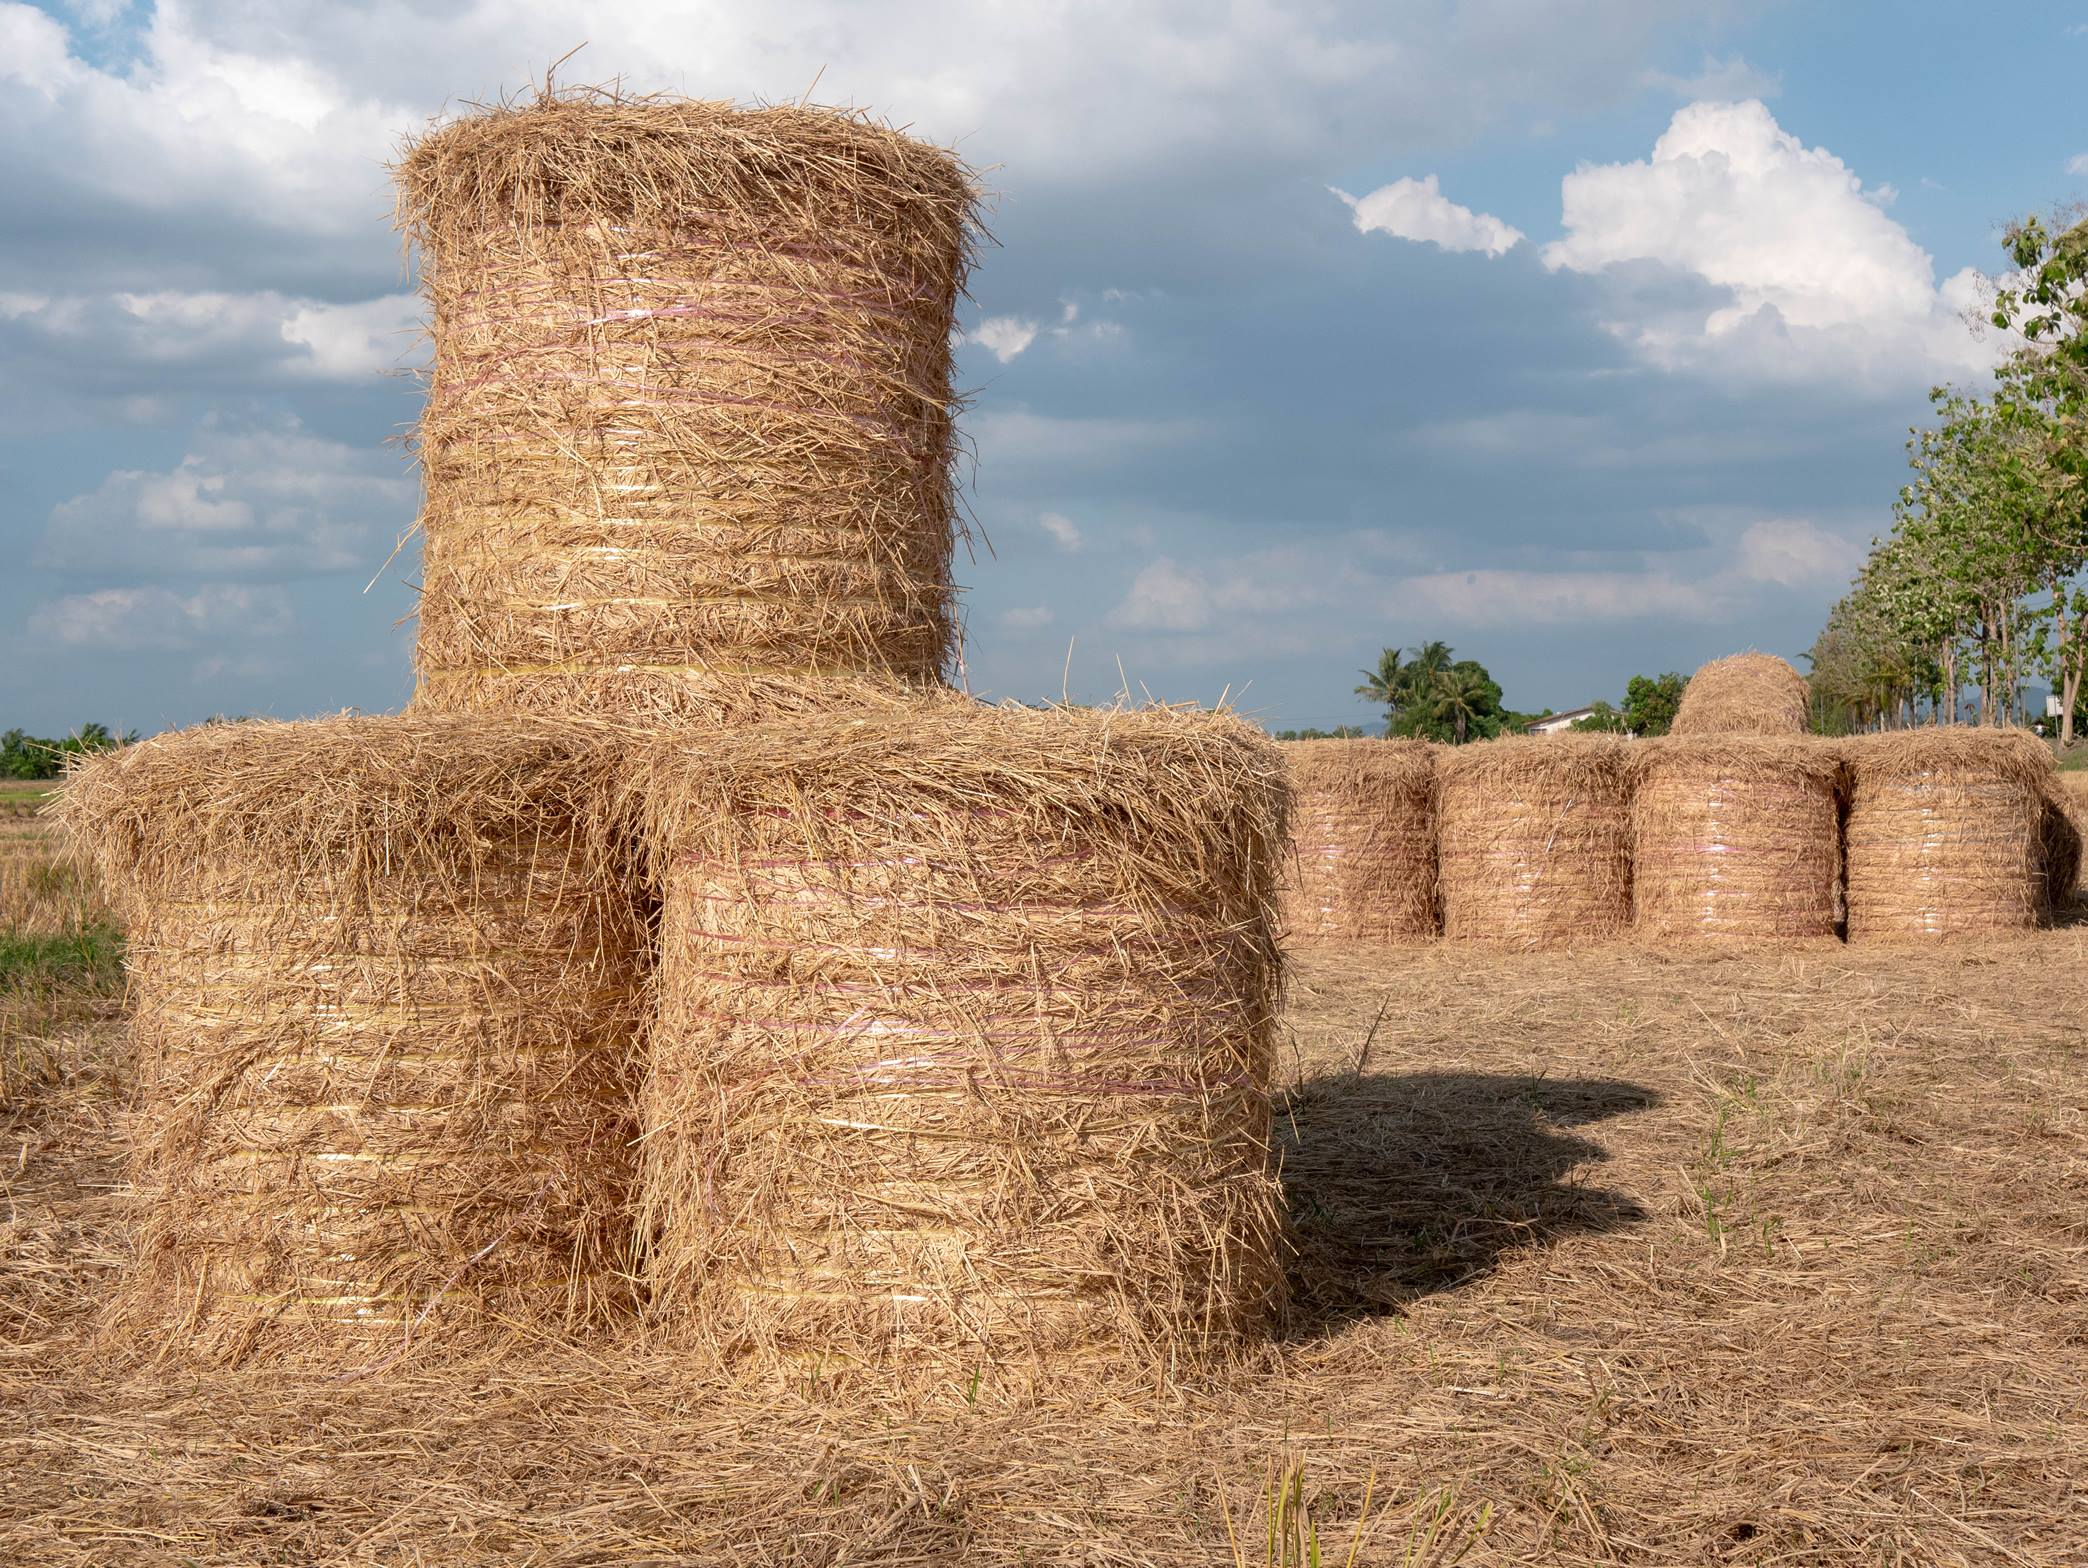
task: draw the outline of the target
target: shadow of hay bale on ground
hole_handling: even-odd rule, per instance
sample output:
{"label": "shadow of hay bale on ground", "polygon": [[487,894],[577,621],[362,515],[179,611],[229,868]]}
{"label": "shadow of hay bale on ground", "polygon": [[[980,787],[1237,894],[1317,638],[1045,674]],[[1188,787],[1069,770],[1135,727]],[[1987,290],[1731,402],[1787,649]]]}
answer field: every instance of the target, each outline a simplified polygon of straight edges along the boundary
{"label": "shadow of hay bale on ground", "polygon": [[1608,1158],[1602,1147],[1563,1129],[1651,1108],[1660,1097],[1648,1087],[1612,1079],[1550,1080],[1524,1074],[1463,1073],[1334,1074],[1296,1085],[1276,1106],[1283,1181],[1298,1245],[1292,1265],[1292,1335],[1304,1338],[1350,1319],[1382,1315],[1490,1272],[1504,1253],[1564,1236],[1611,1231],[1643,1221],[1647,1213],[1628,1197],[1565,1179],[1578,1167]]}

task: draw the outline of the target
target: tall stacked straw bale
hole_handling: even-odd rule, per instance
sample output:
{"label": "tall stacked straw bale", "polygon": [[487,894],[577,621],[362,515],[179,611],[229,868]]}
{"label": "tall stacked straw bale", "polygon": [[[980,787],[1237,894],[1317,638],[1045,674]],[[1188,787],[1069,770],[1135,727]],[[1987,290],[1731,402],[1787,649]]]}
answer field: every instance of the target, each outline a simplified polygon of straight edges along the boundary
{"label": "tall stacked straw bale", "polygon": [[1410,740],[1342,739],[1293,742],[1283,745],[1294,793],[1292,852],[1286,863],[1282,905],[1284,930],[1292,941],[1426,942],[1437,934],[1436,783],[1432,752],[1425,742]]}
{"label": "tall stacked straw bale", "polygon": [[1989,934],[2034,927],[2048,914],[2046,801],[2053,765],[2048,748],[2026,733],[1950,727],[1860,736],[1845,743],[1850,798],[1846,821],[1848,935],[1850,942]]}
{"label": "tall stacked straw bale", "polygon": [[585,737],[542,720],[494,726],[453,716],[219,725],[159,737],[90,761],[73,776],[60,809],[65,830],[105,878],[124,911],[140,1082],[134,1179],[141,1205],[137,1259],[122,1292],[126,1330],[237,1361],[250,1355],[349,1367],[384,1364],[430,1341],[585,1328],[627,1304],[634,1176],[632,1043],[642,1002],[645,930],[598,798],[611,758]]}
{"label": "tall stacked straw bale", "polygon": [[1025,711],[950,700],[889,713],[747,728],[725,740],[666,735],[650,751],[643,790],[664,908],[644,1131],[646,1218],[655,1304],[691,1329],[691,1344],[743,1367],[1004,1389],[1123,1364],[1194,1363],[1266,1330],[1281,1301],[1279,1193],[1271,1174],[1269,1090],[1280,974],[1271,907],[1286,804],[1279,757],[1233,718],[1178,712]]}
{"label": "tall stacked straw bale", "polygon": [[1634,811],[1634,925],[1641,937],[1676,943],[1729,940],[1768,942],[1836,938],[1840,883],[1839,756],[1834,746],[1818,740],[1696,736],[1665,738],[1639,743]]}
{"label": "tall stacked straw bale", "polygon": [[1782,658],[1750,651],[1704,664],[1687,683],[1671,732],[1676,735],[1731,735],[1800,736],[1809,731],[1809,688],[1803,676]]}
{"label": "tall stacked straw bale", "polygon": [[419,246],[422,284],[431,303],[434,357],[419,444],[425,475],[417,701],[425,706],[602,713],[644,720],[824,701],[824,689],[868,672],[933,684],[954,659],[951,331],[968,261],[973,183],[952,155],[852,115],[795,107],[743,110],[712,103],[568,94],[497,108],[438,127],[409,148],[398,168],[400,225]]}
{"label": "tall stacked straw bale", "polygon": [[1632,742],[1613,736],[1514,737],[1449,749],[1438,760],[1439,870],[1444,933],[1450,939],[1498,941],[1531,948],[1621,935],[1631,924]]}

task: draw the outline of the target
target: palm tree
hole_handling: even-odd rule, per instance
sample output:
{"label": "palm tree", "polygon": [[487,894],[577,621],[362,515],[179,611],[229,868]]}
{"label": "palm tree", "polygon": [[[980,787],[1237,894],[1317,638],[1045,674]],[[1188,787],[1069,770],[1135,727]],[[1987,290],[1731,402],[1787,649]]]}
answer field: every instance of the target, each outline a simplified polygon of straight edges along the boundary
{"label": "palm tree", "polygon": [[1456,744],[1466,743],[1469,722],[1480,715],[1485,705],[1489,682],[1477,667],[1451,667],[1437,674],[1430,693],[1434,716],[1453,724]]}
{"label": "palm tree", "polygon": [[1402,667],[1400,650],[1392,647],[1382,650],[1376,669],[1361,670],[1365,682],[1354,689],[1356,695],[1386,708],[1388,715],[1399,703],[1403,694],[1407,673]]}
{"label": "palm tree", "polygon": [[1401,673],[1409,691],[1425,693],[1433,688],[1441,676],[1450,670],[1454,661],[1453,651],[1447,643],[1435,639],[1410,651],[1411,657]]}

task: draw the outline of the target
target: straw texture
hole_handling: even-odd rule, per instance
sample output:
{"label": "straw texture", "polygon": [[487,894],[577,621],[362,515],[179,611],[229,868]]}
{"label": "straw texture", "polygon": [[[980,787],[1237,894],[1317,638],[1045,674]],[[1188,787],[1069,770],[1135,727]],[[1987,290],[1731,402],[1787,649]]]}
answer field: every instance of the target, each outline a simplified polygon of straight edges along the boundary
{"label": "straw texture", "polygon": [[1809,732],[1809,689],[1804,677],[1782,658],[1750,651],[1713,661],[1703,665],[1687,683],[1671,732],[1675,735],[1731,735],[1798,736]]}
{"label": "straw texture", "polygon": [[750,678],[812,687],[867,671],[933,683],[954,659],[951,333],[970,253],[973,182],[952,155],[847,113],[577,93],[500,106],[429,130],[397,166],[399,224],[418,249],[435,342],[428,401],[418,436],[426,487],[418,663],[423,704],[712,718],[718,683]]}
{"label": "straw texture", "polygon": [[390,1359],[432,1339],[588,1325],[626,1302],[633,1169],[631,1047],[643,985],[643,924],[628,898],[632,872],[601,832],[597,802],[609,755],[578,733],[541,724],[489,727],[451,717],[218,725],[157,738],[89,762],[72,777],[58,812],[68,834],[115,892],[127,920],[138,1086],[139,1238],[117,1328],[236,1361],[255,1355],[350,1367]]}
{"label": "straw texture", "polygon": [[1514,737],[1448,749],[1438,757],[1439,871],[1445,937],[1452,939],[1498,941],[1529,948],[1616,937],[1631,925],[1632,743],[1614,736]]}
{"label": "straw texture", "polygon": [[1435,774],[1430,748],[1423,741],[1354,739],[1291,742],[1282,746],[1294,789],[1293,851],[1286,864],[1282,905],[1285,934],[1293,941],[1427,941],[1438,930]]}
{"label": "straw texture", "polygon": [[641,788],[665,898],[645,1130],[645,1213],[656,1302],[700,1348],[743,1368],[968,1384],[974,1393],[1075,1376],[1102,1365],[1192,1364],[1265,1331],[1281,1302],[1279,1193],[1271,1177],[1269,1083],[1280,975],[1269,904],[1286,803],[1275,749],[1234,718],[1189,713],[998,710],[947,698],[895,714],[746,729],[719,743],[668,736],[651,750]]}
{"label": "straw texture", "polygon": [[1640,743],[1634,810],[1634,922],[1640,936],[1657,942],[1834,940],[1840,868],[1838,753],[1830,743],[1804,739],[1672,737]]}
{"label": "straw texture", "polygon": [[1844,744],[1850,786],[1846,827],[1848,935],[1851,942],[1989,934],[2035,927],[2047,914],[2046,792],[2054,770],[2048,748],[2024,733],[1953,726],[1854,737]]}
{"label": "straw texture", "polygon": [[2042,841],[2045,886],[2049,913],[2055,920],[2066,914],[2080,896],[2084,846],[2084,835],[2088,835],[2088,788],[2072,787],[2056,771],[2043,788]]}

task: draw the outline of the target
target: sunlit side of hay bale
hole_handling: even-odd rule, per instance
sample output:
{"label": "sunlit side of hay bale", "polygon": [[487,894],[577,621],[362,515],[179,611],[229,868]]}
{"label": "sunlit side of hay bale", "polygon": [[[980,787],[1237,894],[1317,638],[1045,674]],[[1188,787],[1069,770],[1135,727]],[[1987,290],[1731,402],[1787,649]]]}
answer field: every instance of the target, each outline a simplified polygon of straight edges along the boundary
{"label": "sunlit side of hay bale", "polygon": [[1293,789],[1292,846],[1284,867],[1282,913],[1287,938],[1298,941],[1428,941],[1437,934],[1436,784],[1432,751],[1425,742],[1410,740],[1342,739],[1283,743]]}
{"label": "sunlit side of hay bale", "polygon": [[1445,937],[1455,940],[1490,940],[1530,948],[1621,935],[1631,923],[1632,783],[1630,761],[1633,743],[1615,736],[1512,737],[1445,750],[1438,758],[1439,872]]}
{"label": "sunlit side of hay bale", "polygon": [[1688,681],[1672,728],[1673,735],[1732,735],[1799,736],[1809,731],[1809,688],[1804,678],[1787,661],[1772,655],[1748,652],[1705,663]]}
{"label": "sunlit side of hay bale", "polygon": [[400,224],[418,246],[435,350],[418,447],[425,467],[424,560],[417,657],[424,705],[707,718],[717,683],[747,679],[812,690],[869,671],[932,684],[954,658],[951,334],[968,261],[974,186],[953,155],[847,113],[790,106],[745,111],[714,103],[577,94],[505,105],[429,130],[397,166]]}
{"label": "sunlit side of hay bale", "polygon": [[62,823],[117,893],[125,914],[138,1072],[138,1250],[114,1326],[123,1339],[239,1360],[252,1355],[355,1368],[443,1339],[583,1328],[629,1302],[633,1043],[643,992],[645,926],[628,893],[634,875],[595,810],[611,755],[572,731],[542,723],[344,718],[310,722],[221,725],[156,738],[88,763],[69,783]]}
{"label": "sunlit side of hay bale", "polygon": [[2047,862],[2064,851],[2047,833],[2047,794],[2054,769],[2048,748],[2025,733],[1951,726],[1855,737],[1844,743],[1850,784],[1846,828],[1848,935],[1851,942],[1997,933],[2035,927],[2048,913]]}
{"label": "sunlit side of hay bale", "polygon": [[940,699],[897,713],[743,730],[720,742],[667,738],[652,751],[642,785],[664,912],[645,1124],[645,1206],[655,1304],[697,1350],[756,1371],[917,1379],[976,1392],[1086,1376],[1101,1365],[1189,1365],[1266,1332],[1282,1301],[1279,1192],[1271,1176],[1269,1087],[1280,976],[1271,909],[1286,797],[1275,749],[1234,718],[1181,712],[1024,711]]}
{"label": "sunlit side of hay bale", "polygon": [[1645,940],[1682,943],[1724,940],[1763,942],[1834,939],[1840,882],[1839,755],[1832,743],[1806,739],[1685,737],[1642,742],[1636,757],[1633,872],[1635,930]]}

